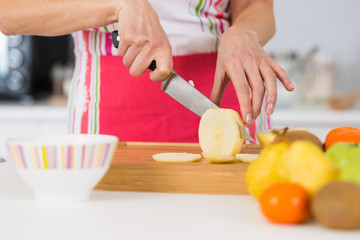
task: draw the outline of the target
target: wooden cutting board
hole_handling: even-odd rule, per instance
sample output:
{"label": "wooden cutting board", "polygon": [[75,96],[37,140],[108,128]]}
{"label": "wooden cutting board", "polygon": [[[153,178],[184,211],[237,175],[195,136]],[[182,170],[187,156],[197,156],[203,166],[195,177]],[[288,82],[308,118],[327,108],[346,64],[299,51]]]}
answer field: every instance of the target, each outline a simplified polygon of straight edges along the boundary
{"label": "wooden cutting board", "polygon": [[[190,163],[161,163],[155,162],[152,158],[153,154],[164,152],[177,152],[202,153],[199,144],[191,143],[154,143],[132,142],[120,142],[115,152],[111,166],[106,174],[96,187],[97,190],[123,191],[157,192],[176,193],[196,193],[219,194],[248,194],[245,182],[245,173],[249,164],[237,162],[236,163],[216,164],[203,159],[198,162]],[[259,153],[262,148],[258,145],[243,145],[241,153]]]}

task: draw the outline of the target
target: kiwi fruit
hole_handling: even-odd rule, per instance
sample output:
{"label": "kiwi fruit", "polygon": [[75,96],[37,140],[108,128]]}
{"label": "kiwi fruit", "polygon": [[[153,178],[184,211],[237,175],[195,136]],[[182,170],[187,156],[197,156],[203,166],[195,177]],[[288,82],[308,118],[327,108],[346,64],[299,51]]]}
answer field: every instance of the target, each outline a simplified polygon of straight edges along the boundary
{"label": "kiwi fruit", "polygon": [[341,229],[360,229],[360,184],[353,183],[341,181],[334,181],[329,183],[319,190],[314,196],[312,201],[311,208],[312,214],[317,221],[325,226],[330,228]]}
{"label": "kiwi fruit", "polygon": [[275,138],[272,143],[277,143],[283,141],[283,139],[286,139],[289,143],[293,142],[297,140],[304,140],[309,141],[313,143],[323,150],[324,150],[323,144],[324,145],[318,137],[310,132],[306,131],[298,130],[290,131],[286,131],[286,130],[283,132],[278,134]]}

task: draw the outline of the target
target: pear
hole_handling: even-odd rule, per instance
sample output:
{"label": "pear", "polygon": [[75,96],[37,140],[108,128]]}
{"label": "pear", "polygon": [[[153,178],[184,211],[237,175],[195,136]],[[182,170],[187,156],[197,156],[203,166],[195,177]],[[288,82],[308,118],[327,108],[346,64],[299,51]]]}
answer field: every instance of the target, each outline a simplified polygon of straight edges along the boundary
{"label": "pear", "polygon": [[291,128],[277,128],[260,131],[256,133],[256,137],[260,145],[264,147],[267,145],[268,145],[273,142],[278,134],[282,134],[286,131],[287,132],[297,131],[302,132],[308,132],[308,129],[305,127],[293,127]]}
{"label": "pear", "polygon": [[[285,154],[282,154],[278,161],[278,173],[282,178],[285,181],[290,181],[290,175],[289,168],[287,162],[288,158],[287,156],[287,152],[283,153]],[[289,144],[290,146],[290,143]]]}
{"label": "pear", "polygon": [[248,168],[246,174],[246,184],[250,194],[257,198],[259,198],[261,194],[267,187],[273,183],[285,181],[285,180],[279,173],[279,160],[282,159],[282,155],[288,151],[289,144],[285,142],[279,142],[281,143],[267,145],[261,152],[258,158],[251,163]]}
{"label": "pear", "polygon": [[289,142],[293,142],[299,140],[304,140],[312,142],[316,145],[321,149],[323,150],[323,144],[319,138],[311,132],[299,130],[290,130],[292,131],[285,130],[284,132],[280,133],[279,132],[275,138],[274,137],[273,143],[276,143],[284,140],[282,139],[284,138]]}
{"label": "pear", "polygon": [[323,186],[329,182],[337,178],[338,174],[338,171],[331,161],[319,147],[315,144],[311,142],[303,140],[299,140],[292,142],[289,149],[284,157],[284,163],[283,167],[285,167],[290,181],[293,182],[298,183],[308,190],[309,194],[313,195],[315,193]]}

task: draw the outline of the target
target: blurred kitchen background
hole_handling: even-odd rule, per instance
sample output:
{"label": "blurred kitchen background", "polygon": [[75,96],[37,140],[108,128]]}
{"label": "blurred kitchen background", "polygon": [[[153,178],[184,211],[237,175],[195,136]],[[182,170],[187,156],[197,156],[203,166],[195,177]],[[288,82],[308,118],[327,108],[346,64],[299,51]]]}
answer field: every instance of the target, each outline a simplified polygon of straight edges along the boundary
{"label": "blurred kitchen background", "polygon": [[[360,32],[356,25],[360,20],[358,12],[360,8],[360,1],[354,0],[343,1],[339,0],[274,0],[274,6],[277,28],[277,32],[274,38],[264,48],[287,70],[291,69],[291,77],[297,88],[294,94],[289,95],[280,90],[278,107],[289,108],[319,105],[325,107],[329,101],[330,106],[337,109],[357,107],[356,99],[360,92]],[[305,62],[305,66],[297,65],[307,54],[311,55]],[[317,51],[313,57],[309,52],[315,48]],[[297,66],[300,71],[295,71]],[[291,68],[295,65],[295,69]]]}
{"label": "blurred kitchen background", "polygon": [[[279,83],[278,92],[278,100],[275,112],[272,118],[272,127],[285,127],[302,126],[307,127],[323,140],[330,129],[343,125],[360,126],[359,98],[360,94],[360,31],[356,24],[360,22],[360,0],[274,0],[274,6],[277,28],[276,36],[265,46],[265,50],[287,71],[296,88],[293,93],[287,93]],[[66,107],[67,91],[73,69],[74,62],[72,48],[72,40],[69,35],[51,38],[28,36],[19,36],[5,37],[0,34],[0,123],[1,141],[8,136],[54,133],[63,133],[67,131],[67,116]],[[1,156],[2,144],[0,150]]]}
{"label": "blurred kitchen background", "polygon": [[66,88],[73,72],[74,65],[73,42],[70,35],[51,37],[14,35],[6,37],[0,33],[0,101],[17,101],[21,103],[31,104],[35,101],[48,101],[49,99],[60,98],[65,102],[67,93]]}

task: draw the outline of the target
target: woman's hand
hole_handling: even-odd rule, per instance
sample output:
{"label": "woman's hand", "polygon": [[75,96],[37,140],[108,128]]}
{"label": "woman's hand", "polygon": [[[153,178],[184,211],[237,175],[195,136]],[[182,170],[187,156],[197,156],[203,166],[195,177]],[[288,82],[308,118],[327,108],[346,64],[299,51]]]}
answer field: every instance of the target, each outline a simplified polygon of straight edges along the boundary
{"label": "woman's hand", "polygon": [[157,14],[150,4],[145,0],[124,0],[118,11],[118,32],[120,39],[118,50],[119,55],[123,57],[123,62],[125,66],[130,67],[130,74],[136,77],[141,76],[150,65],[153,60],[157,62],[157,67],[154,71],[150,72],[150,78],[154,81],[160,81],[165,79],[170,73],[173,67],[171,46],[167,37],[159,21]]}
{"label": "woman's hand", "polygon": [[233,26],[226,30],[221,39],[218,54],[214,83],[210,99],[219,106],[224,91],[229,81],[232,81],[240,106],[242,116],[246,126],[250,127],[261,111],[261,107],[265,91],[267,92],[266,111],[268,114],[272,114],[274,110],[277,98],[277,77],[288,91],[292,91],[294,87],[283,69],[270,58],[263,49],[259,42],[255,31],[239,27]]}

